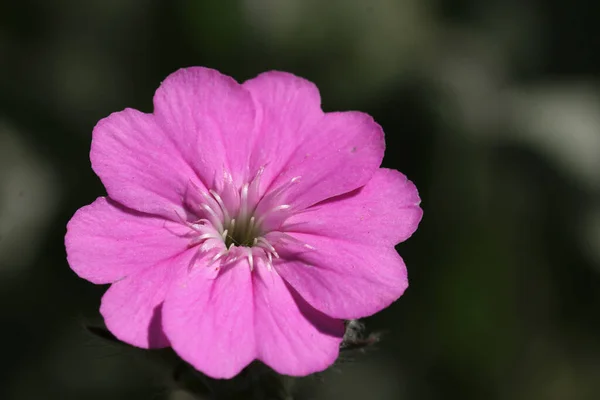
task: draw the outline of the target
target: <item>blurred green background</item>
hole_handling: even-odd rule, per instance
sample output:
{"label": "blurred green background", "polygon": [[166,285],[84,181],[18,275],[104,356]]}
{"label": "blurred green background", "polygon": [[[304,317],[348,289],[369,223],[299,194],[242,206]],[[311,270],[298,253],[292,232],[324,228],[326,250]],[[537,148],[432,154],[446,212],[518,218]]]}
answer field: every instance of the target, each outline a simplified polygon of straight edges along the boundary
{"label": "blurred green background", "polygon": [[385,334],[377,348],[302,384],[296,399],[461,399],[594,400],[600,398],[600,62],[599,8],[591,1],[445,0],[255,0],[235,1],[69,0],[0,2],[0,306],[1,320],[0,399],[115,399],[187,399],[169,383],[169,375],[148,354],[104,342],[86,332],[84,325],[98,321],[99,300],[104,289],[77,278],[66,263],[63,242],[66,223],[75,210],[106,192],[91,170],[88,155],[92,128],[99,119],[127,106],[150,112],[153,91],[168,74],[185,65],[211,66],[242,81],[270,68],[292,72],[314,81],[320,87],[325,111],[357,109],[371,114],[385,128],[388,146],[384,166],[403,170],[420,190],[425,216],[417,233],[398,248],[409,268],[410,288],[395,305],[366,321],[369,329]]}

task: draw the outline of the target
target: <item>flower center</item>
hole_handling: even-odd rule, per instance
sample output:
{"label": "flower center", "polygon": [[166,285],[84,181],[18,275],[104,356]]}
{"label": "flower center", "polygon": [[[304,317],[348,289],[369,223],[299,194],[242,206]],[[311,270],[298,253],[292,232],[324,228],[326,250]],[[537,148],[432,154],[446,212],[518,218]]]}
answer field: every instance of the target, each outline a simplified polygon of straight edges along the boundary
{"label": "flower center", "polygon": [[264,195],[260,195],[259,189],[260,179],[265,168],[261,168],[252,181],[237,188],[230,175],[225,174],[219,189],[206,191],[191,184],[185,197],[185,205],[191,215],[192,223],[189,219],[183,222],[191,231],[186,235],[191,238],[189,247],[197,247],[199,253],[210,257],[208,265],[218,263],[217,267],[232,263],[246,257],[252,270],[256,262],[261,261],[270,269],[274,259],[279,257],[276,248],[284,242],[293,240],[290,236],[280,231],[283,223],[291,214],[290,205],[283,203],[285,190],[300,178],[295,178]]}
{"label": "flower center", "polygon": [[237,246],[250,247],[256,245],[259,237],[261,236],[262,232],[259,226],[256,225],[256,217],[252,216],[248,219],[232,219],[225,227],[225,245],[228,249],[233,245]]}

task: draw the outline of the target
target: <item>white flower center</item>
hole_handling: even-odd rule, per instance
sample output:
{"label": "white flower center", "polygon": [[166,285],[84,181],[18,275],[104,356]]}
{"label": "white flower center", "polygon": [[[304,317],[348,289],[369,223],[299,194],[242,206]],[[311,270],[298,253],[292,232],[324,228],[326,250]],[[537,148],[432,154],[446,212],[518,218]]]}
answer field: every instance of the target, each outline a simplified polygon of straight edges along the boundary
{"label": "white flower center", "polygon": [[218,263],[217,267],[232,263],[242,258],[247,258],[251,271],[260,259],[270,270],[273,265],[273,260],[279,258],[276,248],[285,242],[296,242],[293,238],[280,230],[283,223],[291,214],[291,205],[283,203],[285,190],[298,181],[299,177],[294,178],[277,189],[261,196],[259,190],[260,181],[264,168],[261,168],[251,182],[243,184],[238,190],[229,174],[225,174],[221,188],[206,191],[193,185],[189,189],[185,201],[186,206],[192,215],[191,221],[184,222],[191,230],[189,247],[198,247],[198,251],[210,256],[209,265]]}

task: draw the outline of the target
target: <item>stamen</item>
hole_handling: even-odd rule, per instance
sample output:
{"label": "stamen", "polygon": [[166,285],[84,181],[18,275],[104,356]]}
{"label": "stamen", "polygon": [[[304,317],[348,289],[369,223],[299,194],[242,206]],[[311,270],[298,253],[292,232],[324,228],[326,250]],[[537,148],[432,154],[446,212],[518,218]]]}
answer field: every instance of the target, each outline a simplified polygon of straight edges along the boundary
{"label": "stamen", "polygon": [[291,205],[285,204],[284,204],[273,207],[267,211],[261,214],[261,216],[258,221],[257,223],[258,225],[262,225],[264,221],[269,215],[279,211],[283,211],[287,210],[291,208]]}
{"label": "stamen", "polygon": [[248,185],[247,183],[242,186],[241,190],[240,203],[240,218],[245,219],[247,215],[248,207]]}
{"label": "stamen", "polygon": [[257,172],[255,176],[251,182],[249,190],[249,202],[254,205],[258,202],[260,194],[259,191],[261,178],[264,172],[265,168],[265,166],[261,166]]}
{"label": "stamen", "polygon": [[246,238],[250,238],[252,235],[254,228],[255,222],[255,218],[253,215],[250,219],[248,226],[246,230]]}
{"label": "stamen", "polygon": [[269,198],[279,198],[283,196],[281,195],[293,185],[297,183],[301,178],[301,176],[298,176],[294,177],[289,181],[285,183],[269,194]]}
{"label": "stamen", "polygon": [[229,214],[220,195],[213,190],[212,189],[208,191],[210,192],[210,193],[216,201],[221,209],[222,212],[224,216],[225,222],[226,224],[229,219]]}
{"label": "stamen", "polygon": [[202,204],[202,208],[211,216],[213,217],[213,220],[209,221],[211,222],[215,225],[218,231],[222,231],[223,230],[223,226],[219,218],[214,210],[207,204]]}
{"label": "stamen", "polygon": [[201,194],[205,201],[205,204],[209,206],[216,214],[217,212],[218,211],[222,211],[222,209],[219,204],[212,196],[207,193],[201,190]]}
{"label": "stamen", "polygon": [[196,245],[208,239],[220,239],[220,237],[214,234],[210,233],[206,233],[206,234],[201,235],[191,240],[189,244],[188,243],[188,248],[194,247]]}
{"label": "stamen", "polygon": [[223,249],[217,253],[211,260],[208,264],[208,266],[211,266],[227,253],[227,249]]}
{"label": "stamen", "polygon": [[270,244],[268,240],[263,237],[260,237],[256,239],[256,245],[262,247],[264,247],[269,250],[269,255],[272,254],[277,258],[279,258],[279,256],[277,252],[274,247]]}
{"label": "stamen", "polygon": [[252,271],[254,267],[254,264],[252,250],[251,248],[247,248],[247,252],[248,262],[249,260],[250,271]]}
{"label": "stamen", "polygon": [[311,250],[316,250],[316,248],[311,245],[304,243],[297,239],[283,232],[272,232],[271,231],[270,236],[280,240],[281,241],[285,242],[286,241],[289,243]]}

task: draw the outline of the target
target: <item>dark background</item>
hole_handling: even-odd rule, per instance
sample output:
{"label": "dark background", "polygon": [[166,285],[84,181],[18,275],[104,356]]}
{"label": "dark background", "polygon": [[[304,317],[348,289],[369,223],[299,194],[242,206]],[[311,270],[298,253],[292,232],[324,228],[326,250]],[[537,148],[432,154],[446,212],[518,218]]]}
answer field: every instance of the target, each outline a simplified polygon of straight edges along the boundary
{"label": "dark background", "polygon": [[163,78],[182,66],[211,66],[242,81],[271,68],[306,76],[320,87],[324,110],[360,110],[370,113],[386,130],[388,148],[383,166],[401,169],[420,189],[425,216],[416,235],[398,247],[408,266],[411,287],[395,305],[366,321],[369,329],[384,332],[382,343],[373,350],[340,365],[319,379],[309,379],[298,399],[461,399],[592,400],[600,398],[600,28],[597,9],[592,1],[443,0],[316,0],[172,1],[107,0],[1,1],[0,13],[0,399],[157,399],[185,399],[185,395],[168,386],[168,372],[155,363],[152,354],[109,344],[87,333],[83,326],[98,321],[99,300],[104,289],[77,278],[66,263],[63,242],[66,222],[76,210],[106,192],[90,168],[88,155],[93,125],[102,117],[128,106],[150,112],[152,95]]}

